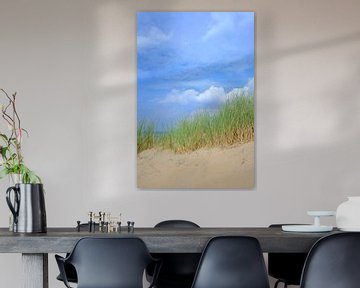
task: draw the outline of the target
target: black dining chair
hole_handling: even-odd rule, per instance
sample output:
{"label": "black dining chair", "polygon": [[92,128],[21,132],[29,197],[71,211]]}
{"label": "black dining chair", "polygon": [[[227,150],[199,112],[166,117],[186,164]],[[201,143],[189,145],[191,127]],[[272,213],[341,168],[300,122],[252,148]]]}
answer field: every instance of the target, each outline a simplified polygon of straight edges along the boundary
{"label": "black dining chair", "polygon": [[356,288],[360,287],[360,275],[359,271],[360,263],[360,232],[348,232],[329,235],[322,238],[316,242],[310,251],[304,267],[300,288]]}
{"label": "black dining chair", "polygon": [[[154,287],[159,288],[190,288],[192,284],[196,271],[201,255],[200,253],[157,253],[152,255],[162,261],[162,266],[158,276]],[[187,220],[166,220],[155,225],[156,229],[164,229],[171,228],[169,229],[183,228],[192,228],[196,229],[201,227],[195,223]],[[152,280],[154,267],[151,265],[147,270],[146,278],[150,281]]]}
{"label": "black dining chair", "polygon": [[211,239],[208,243],[203,252],[195,277],[192,288],[269,288],[267,273],[261,248],[257,239],[252,237],[244,236],[220,236]]}
{"label": "black dining chair", "polygon": [[[109,238],[105,237],[99,238],[81,238],[67,258],[55,254],[55,256],[61,276],[66,287],[70,287],[65,270],[65,263],[69,263],[74,266],[77,274],[77,288],[92,288],[96,287],[107,288],[143,288],[143,275],[144,271],[149,264],[156,262],[159,264],[155,266],[154,278],[154,282],[160,267],[160,262],[152,258],[144,242],[138,238]],[[152,282],[149,287],[154,287]]]}
{"label": "black dining chair", "polygon": [[[278,280],[274,283],[274,288],[277,288],[280,283],[283,283],[284,287],[285,288],[289,285],[300,285],[300,281],[302,272],[307,255],[307,253],[268,253],[268,275]],[[268,227],[271,228],[281,228],[282,225],[289,225],[287,224],[273,224]]]}

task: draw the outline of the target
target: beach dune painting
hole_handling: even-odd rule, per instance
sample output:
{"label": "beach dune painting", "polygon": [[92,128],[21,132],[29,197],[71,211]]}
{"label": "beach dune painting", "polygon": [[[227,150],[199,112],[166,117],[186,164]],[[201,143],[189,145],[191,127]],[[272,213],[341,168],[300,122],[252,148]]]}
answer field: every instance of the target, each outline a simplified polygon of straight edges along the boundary
{"label": "beach dune painting", "polygon": [[255,186],[254,158],[254,12],[137,12],[137,187],[145,189],[251,189]]}

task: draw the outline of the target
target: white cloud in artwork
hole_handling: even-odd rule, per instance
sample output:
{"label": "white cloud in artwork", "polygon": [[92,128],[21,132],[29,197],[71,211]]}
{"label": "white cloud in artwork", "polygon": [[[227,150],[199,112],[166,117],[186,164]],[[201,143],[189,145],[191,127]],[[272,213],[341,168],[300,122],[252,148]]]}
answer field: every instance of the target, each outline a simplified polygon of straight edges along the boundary
{"label": "white cloud in artwork", "polygon": [[167,103],[180,104],[185,105],[191,103],[205,103],[222,102],[226,99],[226,94],[224,88],[220,87],[212,86],[206,90],[202,92],[197,91],[193,89],[183,90],[183,91],[175,89],[170,92],[164,99],[159,102],[161,103]]}
{"label": "white cloud in artwork", "polygon": [[248,96],[252,95],[254,91],[254,78],[252,78],[248,80],[247,84],[243,87],[239,88],[235,88],[230,91],[227,95],[227,98],[231,99],[232,98],[238,96],[236,95],[241,95]]}
{"label": "white cloud in artwork", "polygon": [[253,94],[254,88],[254,78],[250,78],[244,87],[235,88],[230,91],[226,94],[224,87],[212,86],[202,92],[192,89],[182,90],[174,89],[163,99],[158,102],[160,103],[167,103],[180,104],[184,105],[192,103],[208,104],[213,103],[222,103],[229,99],[230,99],[239,95],[249,96]]}
{"label": "white cloud in artwork", "polygon": [[199,94],[195,100],[198,102],[203,103],[222,102],[224,102],[226,99],[226,94],[224,88],[222,87],[211,86],[210,88]]}
{"label": "white cloud in artwork", "polygon": [[142,49],[143,48],[147,48],[157,46],[167,41],[171,38],[171,34],[167,34],[157,27],[156,26],[152,26],[148,31],[146,35],[138,35],[137,40],[138,48]]}

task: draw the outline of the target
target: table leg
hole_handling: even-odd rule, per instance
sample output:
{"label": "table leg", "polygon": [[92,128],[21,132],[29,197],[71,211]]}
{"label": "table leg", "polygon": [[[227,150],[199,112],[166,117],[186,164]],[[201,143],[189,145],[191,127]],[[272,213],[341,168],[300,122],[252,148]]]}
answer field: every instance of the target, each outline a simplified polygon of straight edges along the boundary
{"label": "table leg", "polygon": [[48,288],[48,254],[38,254],[22,253],[22,262],[23,284],[23,288]]}

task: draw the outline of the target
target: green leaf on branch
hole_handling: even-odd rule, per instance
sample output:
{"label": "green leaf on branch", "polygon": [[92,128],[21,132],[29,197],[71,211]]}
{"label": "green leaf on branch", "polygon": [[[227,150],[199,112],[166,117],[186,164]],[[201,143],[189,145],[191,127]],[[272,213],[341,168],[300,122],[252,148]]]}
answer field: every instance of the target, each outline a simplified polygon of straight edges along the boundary
{"label": "green leaf on branch", "polygon": [[3,141],[7,143],[8,141],[8,137],[4,134],[0,133],[0,139],[1,137]]}
{"label": "green leaf on branch", "polygon": [[1,156],[4,158],[6,158],[6,154],[8,150],[8,147],[1,147]]}

